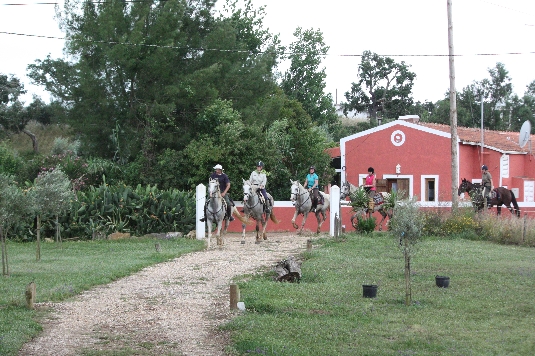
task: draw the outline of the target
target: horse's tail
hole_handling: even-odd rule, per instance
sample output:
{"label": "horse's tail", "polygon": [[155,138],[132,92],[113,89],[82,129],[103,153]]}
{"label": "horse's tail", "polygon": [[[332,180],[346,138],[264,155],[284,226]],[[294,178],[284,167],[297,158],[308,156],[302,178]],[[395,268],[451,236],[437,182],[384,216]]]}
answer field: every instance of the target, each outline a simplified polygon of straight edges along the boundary
{"label": "horse's tail", "polygon": [[278,224],[279,222],[279,221],[274,214],[273,209],[270,215],[270,218],[273,223]]}
{"label": "horse's tail", "polygon": [[519,217],[520,217],[520,209],[516,200],[516,198],[514,194],[510,189],[509,191],[511,195],[511,201],[515,209],[516,216]]}
{"label": "horse's tail", "polygon": [[232,209],[232,214],[237,217],[240,222],[242,222],[242,224],[251,224],[251,222],[245,217],[241,215],[235,206],[233,206]]}

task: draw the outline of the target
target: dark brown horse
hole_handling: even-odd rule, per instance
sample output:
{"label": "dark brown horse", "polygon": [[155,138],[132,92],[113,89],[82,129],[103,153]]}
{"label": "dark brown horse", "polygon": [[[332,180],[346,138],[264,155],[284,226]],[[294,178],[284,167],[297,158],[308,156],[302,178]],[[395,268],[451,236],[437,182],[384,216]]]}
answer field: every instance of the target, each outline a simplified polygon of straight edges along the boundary
{"label": "dark brown horse", "polygon": [[[497,214],[501,216],[501,206],[505,205],[513,215],[520,217],[520,210],[513,192],[505,187],[498,187],[493,190],[487,200],[488,208],[490,208],[495,205],[497,206]],[[481,211],[484,207],[483,188],[480,183],[472,183],[463,178],[461,184],[458,189],[458,195],[464,192],[469,194],[474,207],[477,211]],[[513,207],[510,206],[512,202]]]}

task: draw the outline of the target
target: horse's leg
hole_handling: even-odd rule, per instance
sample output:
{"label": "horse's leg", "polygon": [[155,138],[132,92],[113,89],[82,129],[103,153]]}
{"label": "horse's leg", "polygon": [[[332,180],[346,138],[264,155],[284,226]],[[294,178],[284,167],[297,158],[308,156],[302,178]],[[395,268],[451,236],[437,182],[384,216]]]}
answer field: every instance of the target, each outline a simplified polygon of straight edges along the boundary
{"label": "horse's leg", "polygon": [[301,234],[304,228],[304,226],[306,222],[308,214],[308,211],[305,211],[303,214],[303,218],[300,230],[299,230],[298,234]]}
{"label": "horse's leg", "polygon": [[242,243],[245,243],[245,236],[246,228],[246,224],[242,223]]}
{"label": "horse's leg", "polygon": [[381,209],[377,211],[381,214],[382,218],[379,224],[379,231],[382,231],[382,225],[386,217],[386,212],[385,214],[384,210]]}
{"label": "horse's leg", "polygon": [[501,206],[497,205],[497,215],[501,215]]}
{"label": "horse's leg", "polygon": [[295,229],[298,229],[298,225],[296,223],[296,219],[298,215],[298,210],[296,209],[293,217],[291,221],[292,225]]}
{"label": "horse's leg", "polygon": [[267,227],[267,223],[269,219],[269,214],[266,214],[265,220],[264,218],[262,222],[263,224],[262,238],[265,240],[267,240],[266,231]]}
{"label": "horse's leg", "polygon": [[255,243],[258,244],[260,243],[260,235],[259,237],[260,224],[262,219],[257,219],[256,222],[256,239]]}
{"label": "horse's leg", "polygon": [[321,214],[318,207],[317,209],[316,207],[316,212],[314,214],[317,221],[318,226],[317,227],[316,233],[319,234],[321,230],[321,225],[322,223],[321,218]]}
{"label": "horse's leg", "polygon": [[219,221],[217,224],[216,237],[217,245],[220,246],[222,245],[221,232],[222,221]]}

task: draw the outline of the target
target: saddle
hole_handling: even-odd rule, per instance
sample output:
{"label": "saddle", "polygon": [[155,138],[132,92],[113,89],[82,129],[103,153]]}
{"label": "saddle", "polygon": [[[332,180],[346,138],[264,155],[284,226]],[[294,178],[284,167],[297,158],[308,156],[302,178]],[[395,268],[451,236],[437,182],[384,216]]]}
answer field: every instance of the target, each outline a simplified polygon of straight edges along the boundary
{"label": "saddle", "polygon": [[314,198],[314,194],[313,192],[309,192],[311,201],[317,205],[324,205],[324,197],[319,191],[318,193],[318,197],[317,202]]}
{"label": "saddle", "polygon": [[500,194],[498,188],[493,189],[490,193],[489,196],[491,199],[495,199],[499,200],[500,198]]}
{"label": "saddle", "polygon": [[377,192],[374,196],[374,201],[375,205],[382,205],[384,202],[384,198],[382,194],[378,193]]}
{"label": "saddle", "polygon": [[271,201],[268,197],[268,202],[266,202],[264,197],[262,193],[258,189],[257,194],[258,196],[262,205],[264,206],[264,210],[266,210],[268,206],[268,205],[272,205],[271,202]]}

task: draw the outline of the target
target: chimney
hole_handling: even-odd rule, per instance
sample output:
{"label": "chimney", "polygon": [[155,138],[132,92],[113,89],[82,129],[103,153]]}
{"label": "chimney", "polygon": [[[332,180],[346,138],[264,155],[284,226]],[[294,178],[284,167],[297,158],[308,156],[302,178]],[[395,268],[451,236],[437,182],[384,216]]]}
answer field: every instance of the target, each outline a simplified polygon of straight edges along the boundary
{"label": "chimney", "polygon": [[406,122],[415,123],[415,124],[419,122],[419,118],[420,119],[418,115],[403,115],[405,116],[400,116],[399,115],[398,120],[403,120]]}

